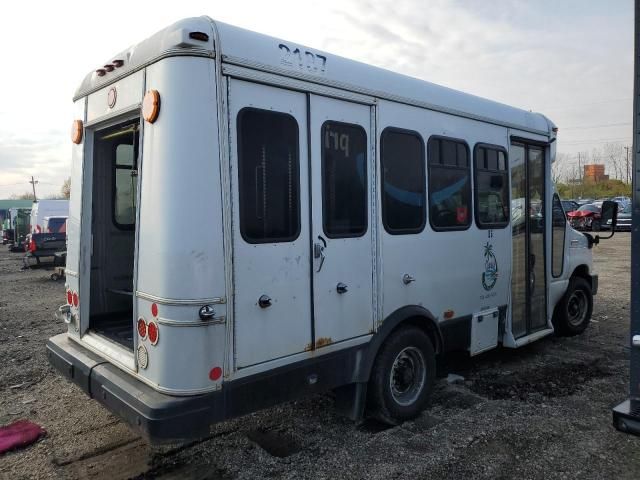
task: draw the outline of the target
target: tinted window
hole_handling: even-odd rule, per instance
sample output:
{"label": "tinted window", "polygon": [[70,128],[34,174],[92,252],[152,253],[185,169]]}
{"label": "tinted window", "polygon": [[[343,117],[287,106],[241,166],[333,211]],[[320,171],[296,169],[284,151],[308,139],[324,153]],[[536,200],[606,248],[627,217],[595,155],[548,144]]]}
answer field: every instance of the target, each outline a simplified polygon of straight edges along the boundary
{"label": "tinted window", "polygon": [[390,233],[416,233],[422,231],[425,221],[425,176],[424,151],[421,138],[415,133],[388,128],[383,131],[381,138],[382,203],[382,218],[385,229]]}
{"label": "tinted window", "polygon": [[502,228],[509,224],[509,183],[505,150],[485,145],[478,145],[475,149],[475,161],[476,223],[479,228]]}
{"label": "tinted window", "polygon": [[321,130],[322,161],[323,205],[323,226],[326,235],[330,237],[355,237],[363,235],[367,229],[367,201],[366,132],[359,126],[328,121],[324,123]]}
{"label": "tinted window", "polygon": [[445,230],[466,229],[470,223],[471,204],[469,155],[467,146],[464,142],[448,139],[433,137],[429,141],[429,152],[428,156],[429,170],[429,216],[432,227],[437,230]]}
{"label": "tinted window", "polygon": [[552,213],[552,273],[554,277],[558,277],[562,275],[563,268],[564,248],[566,224],[566,219],[562,204],[557,194],[555,194],[553,198]]}
{"label": "tinted window", "polygon": [[276,112],[252,109],[244,109],[238,113],[238,133],[240,230],[243,237],[248,243],[259,243],[291,241],[297,237],[300,229],[299,198],[299,174],[298,125],[294,118],[288,115]]}

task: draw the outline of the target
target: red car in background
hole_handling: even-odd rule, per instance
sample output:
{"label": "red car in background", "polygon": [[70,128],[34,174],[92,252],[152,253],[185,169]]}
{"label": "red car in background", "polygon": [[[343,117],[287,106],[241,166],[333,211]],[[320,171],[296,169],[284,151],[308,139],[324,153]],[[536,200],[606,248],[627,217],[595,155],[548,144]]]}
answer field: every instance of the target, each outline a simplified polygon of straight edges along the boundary
{"label": "red car in background", "polygon": [[594,204],[586,204],[574,211],[567,213],[567,216],[572,227],[577,230],[586,230],[599,231],[601,228],[601,208]]}

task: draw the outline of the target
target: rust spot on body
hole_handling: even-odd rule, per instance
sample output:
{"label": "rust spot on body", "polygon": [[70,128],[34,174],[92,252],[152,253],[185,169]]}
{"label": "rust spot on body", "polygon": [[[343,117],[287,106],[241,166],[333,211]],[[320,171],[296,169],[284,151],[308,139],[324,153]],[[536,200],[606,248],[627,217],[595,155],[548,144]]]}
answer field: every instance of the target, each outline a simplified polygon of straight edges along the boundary
{"label": "rust spot on body", "polygon": [[316,349],[325,346],[329,345],[332,343],[332,339],[328,337],[321,337],[316,341],[315,346]]}

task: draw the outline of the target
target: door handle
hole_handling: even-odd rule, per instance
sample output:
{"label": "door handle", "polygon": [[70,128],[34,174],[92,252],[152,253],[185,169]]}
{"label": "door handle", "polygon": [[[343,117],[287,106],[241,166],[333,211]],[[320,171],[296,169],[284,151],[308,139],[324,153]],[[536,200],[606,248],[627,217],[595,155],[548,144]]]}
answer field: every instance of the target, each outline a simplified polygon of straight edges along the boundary
{"label": "door handle", "polygon": [[338,294],[342,294],[347,293],[348,289],[347,285],[341,282],[339,284],[338,282],[336,289]]}
{"label": "door handle", "polygon": [[322,236],[318,236],[318,238],[323,244],[318,243],[314,243],[314,259],[320,259],[320,263],[316,272],[320,272],[323,266],[325,260],[325,256],[324,251],[326,247],[326,240]]}

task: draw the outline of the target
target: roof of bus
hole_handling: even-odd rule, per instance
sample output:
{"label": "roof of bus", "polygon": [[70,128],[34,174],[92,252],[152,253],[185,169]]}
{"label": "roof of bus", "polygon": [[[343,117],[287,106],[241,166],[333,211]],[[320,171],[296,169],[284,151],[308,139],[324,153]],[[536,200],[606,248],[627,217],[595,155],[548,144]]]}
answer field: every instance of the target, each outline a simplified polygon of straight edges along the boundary
{"label": "roof of bus", "polygon": [[[96,72],[89,73],[75,93],[75,100],[166,56],[185,55],[214,56],[214,37],[219,37],[219,44],[216,48],[224,62],[257,69],[343,89],[357,93],[411,104],[546,135],[550,134],[554,124],[542,115],[486,99],[321,51],[212,20],[207,17],[196,17],[178,21],[136,45],[113,57],[107,64],[111,64],[116,60],[122,60],[124,65],[99,77]],[[190,38],[190,32],[204,32],[210,37],[206,42]]]}

